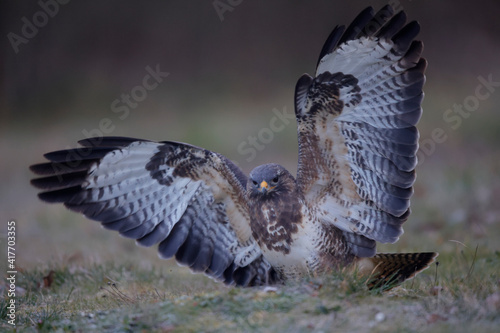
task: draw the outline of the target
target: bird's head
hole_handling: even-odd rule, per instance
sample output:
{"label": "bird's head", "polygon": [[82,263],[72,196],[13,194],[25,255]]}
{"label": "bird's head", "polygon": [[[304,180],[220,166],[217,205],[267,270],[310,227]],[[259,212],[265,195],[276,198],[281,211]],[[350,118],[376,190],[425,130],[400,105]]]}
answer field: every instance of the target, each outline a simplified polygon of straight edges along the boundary
{"label": "bird's head", "polygon": [[257,167],[250,172],[249,178],[247,184],[247,190],[251,196],[260,196],[267,197],[286,192],[294,191],[295,181],[292,175],[283,167],[277,164],[266,164]]}

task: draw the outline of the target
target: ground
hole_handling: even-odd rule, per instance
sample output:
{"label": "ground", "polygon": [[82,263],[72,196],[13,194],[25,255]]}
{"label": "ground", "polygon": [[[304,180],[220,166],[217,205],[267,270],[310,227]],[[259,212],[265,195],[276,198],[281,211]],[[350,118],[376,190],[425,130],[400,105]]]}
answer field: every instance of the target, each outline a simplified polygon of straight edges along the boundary
{"label": "ground", "polygon": [[[276,288],[260,288],[246,289],[226,287],[199,275],[194,275],[170,265],[154,266],[147,268],[136,263],[90,263],[75,256],[22,272],[19,276],[18,287],[17,330],[22,331],[95,331],[104,332],[127,331],[190,332],[253,332],[324,332],[332,330],[350,332],[376,332],[399,331],[407,332],[438,331],[469,332],[473,330],[484,332],[495,332],[500,322],[500,309],[499,274],[500,254],[472,249],[464,249],[442,255],[438,267],[433,266],[425,273],[388,292],[368,291],[359,277],[343,274],[338,274],[300,281]],[[6,301],[2,305],[2,328],[13,329],[6,321]]]}

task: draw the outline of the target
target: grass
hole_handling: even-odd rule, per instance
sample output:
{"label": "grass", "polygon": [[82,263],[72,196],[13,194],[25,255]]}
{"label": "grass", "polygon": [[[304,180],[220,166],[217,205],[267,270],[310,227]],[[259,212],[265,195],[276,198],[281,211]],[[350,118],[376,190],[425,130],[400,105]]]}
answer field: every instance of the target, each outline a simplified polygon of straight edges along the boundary
{"label": "grass", "polygon": [[[228,331],[241,332],[261,331],[270,332],[310,332],[325,331],[374,332],[397,331],[405,332],[436,331],[466,332],[472,329],[483,332],[496,331],[500,323],[500,253],[465,247],[463,251],[441,254],[438,264],[417,277],[388,292],[369,291],[360,277],[342,273],[294,282],[274,289],[256,288],[251,289],[229,288],[200,275],[194,275],[181,268],[143,270],[134,262],[117,263],[109,262],[99,264],[81,261],[53,262],[18,274],[17,286],[25,291],[18,299],[16,331],[84,331],[117,332],[140,331],[179,332],[224,332]],[[5,299],[2,304],[0,329],[13,330],[7,322]],[[51,286],[44,285],[44,278],[53,270]]]}

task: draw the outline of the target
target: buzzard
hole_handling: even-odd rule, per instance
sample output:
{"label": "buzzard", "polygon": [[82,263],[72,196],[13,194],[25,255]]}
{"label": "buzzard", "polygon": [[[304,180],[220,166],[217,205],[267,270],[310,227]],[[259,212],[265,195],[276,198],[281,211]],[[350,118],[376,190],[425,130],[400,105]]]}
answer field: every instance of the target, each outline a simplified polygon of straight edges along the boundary
{"label": "buzzard", "polygon": [[299,148],[298,169],[296,178],[280,164],[259,165],[247,176],[231,161],[220,154],[188,144],[170,141],[159,142],[123,137],[97,137],[79,141],[80,148],[51,152],[44,155],[48,162],[32,165],[31,170],[42,177],[31,180],[34,186],[43,190],[39,195],[41,201],[63,203],[68,208],[102,224],[104,228],[114,230],[144,246],[158,245],[159,255],[164,258],[175,257],[178,263],[228,284],[240,286],[268,285],[303,276],[323,274],[346,267],[356,267],[370,275],[369,286],[395,284],[410,278],[433,262],[438,253],[376,254],[376,242],[395,243],[403,232],[402,225],[408,218],[415,172],[419,133],[415,126],[421,117],[426,61],[421,57],[423,43],[414,40],[420,29],[416,21],[406,24],[405,12],[395,13],[389,5],[375,13],[371,7],[361,12],[348,27],[336,26],[321,49],[315,76],[304,74],[296,83],[295,102]]}

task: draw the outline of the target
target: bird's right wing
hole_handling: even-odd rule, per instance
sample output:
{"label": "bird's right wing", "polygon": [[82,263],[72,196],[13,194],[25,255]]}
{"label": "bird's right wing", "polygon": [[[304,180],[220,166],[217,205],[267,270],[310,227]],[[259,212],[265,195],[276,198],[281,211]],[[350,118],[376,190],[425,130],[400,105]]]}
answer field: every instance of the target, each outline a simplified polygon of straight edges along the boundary
{"label": "bird's right wing", "polygon": [[157,244],[160,255],[165,258],[175,257],[179,263],[229,284],[248,286],[274,283],[277,278],[274,270],[263,257],[251,234],[245,191],[246,177],[237,166],[223,156],[201,148],[177,142],[156,142],[120,137],[107,137],[80,140],[81,148],[53,152],[44,155],[50,162],[31,166],[31,170],[44,177],[31,180],[33,185],[43,190],[38,196],[45,202],[61,202],[71,210],[82,213],[87,217],[100,222],[104,228],[118,231],[123,236],[136,239],[138,244],[145,246]]}

